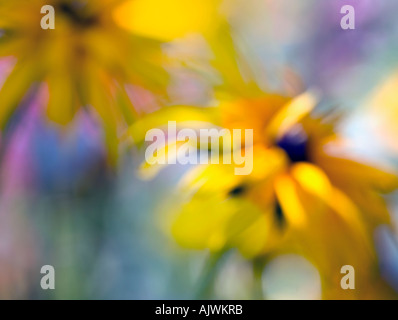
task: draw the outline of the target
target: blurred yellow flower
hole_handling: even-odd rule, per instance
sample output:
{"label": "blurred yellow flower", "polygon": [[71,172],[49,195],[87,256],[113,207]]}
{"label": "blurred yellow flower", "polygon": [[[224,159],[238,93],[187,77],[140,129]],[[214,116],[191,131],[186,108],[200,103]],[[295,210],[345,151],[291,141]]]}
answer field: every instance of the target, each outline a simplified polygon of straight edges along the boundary
{"label": "blurred yellow flower", "polygon": [[[211,164],[197,166],[188,172],[181,182],[180,190],[184,196],[180,207],[172,209],[171,233],[181,246],[193,249],[208,249],[215,254],[235,247],[248,259],[268,259],[277,254],[292,252],[305,256],[320,272],[325,298],[359,298],[389,297],[393,295],[378,273],[376,253],[373,242],[373,231],[378,224],[389,223],[390,215],[382,194],[398,188],[398,179],[396,173],[373,166],[351,156],[344,147],[347,140],[336,131],[338,120],[328,116],[316,117],[314,110],[317,103],[317,96],[309,92],[293,97],[264,92],[256,80],[255,72],[241,57],[227,26],[222,24],[209,40],[210,46],[214,55],[213,66],[220,76],[221,82],[215,91],[216,107],[197,107],[177,106],[165,108],[147,116],[132,125],[129,132],[136,142],[143,142],[146,130],[164,127],[168,121],[176,121],[180,129],[187,128],[199,129],[213,125],[217,128],[236,129],[253,129],[253,145],[241,144],[232,148],[231,152],[253,151],[253,172],[246,176],[235,176],[236,164]],[[356,271],[357,287],[362,289],[345,291],[340,288],[341,267],[345,265],[353,265]],[[144,163],[140,172],[143,177],[153,177],[162,166]],[[365,290],[370,285],[373,290]],[[205,149],[209,146],[199,145]]]}
{"label": "blurred yellow flower", "polygon": [[[0,124],[3,128],[29,89],[36,83],[45,82],[49,88],[48,115],[51,120],[61,124],[68,124],[79,108],[89,106],[93,107],[102,120],[110,149],[116,153],[116,138],[118,129],[126,123],[131,124],[137,117],[137,113],[129,98],[124,85],[130,83],[145,87],[156,93],[164,93],[168,82],[168,75],[164,67],[164,57],[161,46],[163,40],[170,40],[192,31],[202,32],[214,17],[216,1],[198,1],[194,3],[174,0],[168,1],[138,0],[134,1],[118,0],[15,0],[13,1],[0,1],[0,57],[13,56],[16,60],[12,71],[6,79],[0,91]],[[42,14],[40,9],[45,5],[51,5],[55,10],[55,30],[42,30],[41,25]]]}
{"label": "blurred yellow flower", "polygon": [[[122,92],[124,83],[131,82],[143,85],[149,85],[152,90],[166,84],[166,74],[161,65],[161,51],[160,43],[137,35],[131,34],[118,27],[112,17],[112,12],[124,1],[116,0],[87,1],[59,0],[35,0],[27,1],[19,0],[0,3],[0,27],[2,31],[0,46],[0,56],[13,56],[17,58],[16,64],[0,92],[2,105],[0,119],[3,126],[10,115],[29,87],[36,81],[47,81],[50,92],[48,114],[52,120],[62,123],[69,122],[78,108],[82,105],[92,104],[105,121],[111,123],[121,110],[115,110],[113,101],[116,94]],[[39,12],[44,4],[52,5],[55,10],[55,30],[42,30],[40,22],[43,15]],[[122,111],[133,112],[131,109]]]}
{"label": "blurred yellow flower", "polygon": [[[384,283],[375,275],[376,259],[372,238],[374,227],[381,223],[389,223],[389,213],[381,193],[391,191],[398,186],[397,175],[351,159],[341,147],[343,138],[335,132],[335,122],[314,118],[312,112],[317,100],[311,93],[305,93],[293,99],[275,94],[264,94],[259,97],[234,99],[222,102],[216,108],[186,108],[186,114],[175,119],[171,116],[175,111],[165,109],[150,116],[147,120],[152,125],[157,125],[166,118],[177,120],[182,125],[188,121],[199,126],[205,122],[205,114],[209,114],[207,121],[228,129],[254,129],[253,146],[242,146],[233,152],[244,152],[245,148],[253,148],[253,172],[246,176],[236,176],[234,172],[235,164],[212,164],[197,166],[184,177],[181,185],[186,197],[171,227],[173,236],[181,246],[196,249],[208,249],[215,253],[237,247],[246,258],[267,256],[284,252],[297,252],[311,261],[320,271],[326,296],[335,297],[340,291],[340,268],[347,264],[355,266],[359,279],[367,279],[372,285],[384,287]],[[345,297],[361,296],[371,298],[371,292],[344,292]]]}

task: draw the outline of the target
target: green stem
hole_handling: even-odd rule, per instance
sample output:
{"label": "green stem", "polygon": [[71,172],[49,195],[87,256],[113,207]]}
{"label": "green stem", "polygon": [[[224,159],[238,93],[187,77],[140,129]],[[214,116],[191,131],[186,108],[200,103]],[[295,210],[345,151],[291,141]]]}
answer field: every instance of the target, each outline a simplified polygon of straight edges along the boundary
{"label": "green stem", "polygon": [[198,287],[195,297],[196,299],[201,300],[209,299],[213,295],[214,287],[214,281],[217,275],[218,270],[225,255],[225,251],[222,252],[211,254],[208,258],[202,271],[202,273]]}
{"label": "green stem", "polygon": [[253,268],[253,299],[256,300],[265,300],[266,298],[263,289],[263,278],[262,280],[263,272],[264,268],[267,263],[267,258],[265,257],[261,257],[263,258],[258,258],[254,260],[253,260],[252,264]]}

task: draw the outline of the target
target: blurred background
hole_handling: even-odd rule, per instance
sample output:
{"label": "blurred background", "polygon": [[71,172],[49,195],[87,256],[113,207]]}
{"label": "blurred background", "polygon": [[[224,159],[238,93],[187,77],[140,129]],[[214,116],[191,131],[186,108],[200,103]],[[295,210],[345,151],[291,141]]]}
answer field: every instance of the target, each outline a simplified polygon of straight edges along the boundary
{"label": "blurred background", "polygon": [[[135,173],[143,158],[142,151],[121,144],[117,166],[109,165],[103,130],[97,118],[84,110],[78,111],[66,130],[48,120],[45,113],[46,89],[39,85],[23,100],[23,110],[7,136],[1,138],[0,213],[0,299],[194,299],[200,289],[208,253],[182,250],[162,227],[162,217],[158,214],[164,206],[171,206],[178,195],[174,190],[186,167],[172,166],[150,181],[141,181]],[[293,79],[322,92],[321,106],[326,109],[335,107],[348,112],[340,131],[352,139],[355,152],[377,163],[387,164],[398,169],[398,145],[396,123],[371,98],[398,71],[398,21],[396,17],[398,2],[393,0],[300,0],[225,0],[217,10],[236,31],[237,41],[247,48],[247,55],[264,68],[256,68],[260,81],[265,78],[269,87],[276,90],[286,89],[285,79]],[[266,297],[272,299],[321,299],[321,286],[318,272],[306,259],[293,255],[286,255],[273,260],[263,271],[261,289]],[[221,299],[254,299],[258,284],[253,283],[252,266],[235,252],[229,252],[214,276],[214,290],[207,297]],[[166,89],[171,100],[180,104],[202,104],[211,100],[211,88],[194,74],[173,63],[167,69],[173,79]],[[375,235],[383,276],[398,293],[398,257],[397,236],[382,226]],[[163,46],[164,53],[173,59],[186,55],[204,56],[208,54],[201,44],[205,40],[200,33],[190,30]],[[348,4],[354,6],[356,13],[356,29],[344,31],[340,28],[341,7]],[[53,265],[56,273],[56,289],[44,291],[40,286],[42,265]],[[144,110],[154,104],[146,90],[134,88],[134,102]],[[14,57],[0,59],[0,84],[7,78]],[[398,198],[393,195],[389,198],[396,227],[398,227]]]}

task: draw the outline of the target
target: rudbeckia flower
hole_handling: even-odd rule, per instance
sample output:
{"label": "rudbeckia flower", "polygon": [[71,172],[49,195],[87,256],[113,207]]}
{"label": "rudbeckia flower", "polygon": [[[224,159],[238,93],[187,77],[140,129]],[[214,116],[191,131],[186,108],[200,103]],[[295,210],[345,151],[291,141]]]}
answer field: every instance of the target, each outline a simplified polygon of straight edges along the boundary
{"label": "rudbeckia flower", "polygon": [[[1,122],[3,126],[7,118],[32,84],[37,81],[47,81],[50,92],[48,111],[50,118],[61,123],[68,123],[80,105],[92,104],[102,116],[109,116],[108,122],[116,116],[111,104],[105,108],[106,104],[117,92],[122,91],[122,84],[130,81],[142,85],[150,85],[152,89],[165,84],[165,72],[161,66],[160,42],[130,33],[119,27],[113,16],[114,12],[123,1],[119,0],[86,1],[64,0],[54,0],[48,1],[38,0],[28,1],[19,0],[0,2],[0,27],[2,31],[0,46],[1,56],[13,56],[17,58],[13,71],[8,77],[1,92],[2,109]],[[40,23],[43,16],[40,8],[45,5],[52,5],[55,10],[55,30],[43,30]]]}
{"label": "rudbeckia flower", "polygon": [[[0,57],[13,57],[13,67],[2,85],[0,92],[0,126],[4,128],[29,90],[36,84],[45,83],[49,90],[48,115],[51,120],[61,124],[69,123],[79,108],[91,106],[102,120],[109,147],[115,152],[116,146],[116,135],[121,126],[132,123],[138,115],[126,91],[125,84],[132,84],[147,88],[153,93],[165,95],[168,76],[163,64],[164,56],[161,49],[162,41],[167,41],[195,30],[201,31],[205,23],[201,19],[204,15],[211,20],[212,4],[209,0],[205,6],[201,5],[202,11],[194,12],[194,6],[186,6],[177,12],[178,16],[169,17],[173,10],[164,11],[166,1],[146,3],[139,1],[113,0],[16,0],[14,1],[0,1]],[[49,5],[55,9],[55,29],[41,29],[41,19],[45,16],[41,12],[41,7]],[[172,8],[180,8],[176,2]],[[162,36],[161,31],[167,36]]]}
{"label": "rudbeckia flower", "polygon": [[[216,107],[203,108],[187,107],[164,109],[151,115],[137,126],[160,127],[162,120],[171,119],[181,124],[182,129],[188,122],[199,127],[205,123],[213,123],[218,127],[229,129],[253,129],[253,145],[245,145],[243,140],[231,152],[249,152],[253,154],[253,171],[247,176],[234,175],[237,164],[223,164],[222,158],[215,164],[200,165],[189,171],[181,183],[181,190],[186,196],[174,219],[171,228],[173,236],[181,246],[193,249],[206,249],[217,253],[237,247],[243,255],[249,259],[261,257],[266,260],[274,255],[286,252],[294,252],[303,255],[317,267],[322,277],[325,298],[347,297],[371,298],[373,293],[384,292],[388,298],[390,291],[377,274],[377,260],[371,235],[376,225],[389,222],[389,213],[381,193],[394,190],[398,185],[398,179],[394,173],[380,169],[349,156],[344,146],[344,137],[340,136],[336,128],[338,121],[314,116],[314,109],[317,100],[312,93],[304,93],[294,98],[264,93],[260,96],[237,98],[222,102]],[[343,265],[353,265],[357,273],[357,291],[342,291],[340,284],[341,277],[340,270]],[[133,126],[130,133],[137,139],[139,131]],[[151,165],[144,164],[143,172],[153,169]],[[367,285],[374,287],[367,291]]]}
{"label": "rudbeckia flower", "polygon": [[[275,255],[292,252],[303,256],[316,266],[321,275],[324,298],[359,298],[390,297],[395,296],[379,275],[373,240],[373,232],[376,226],[389,223],[390,215],[382,194],[395,190],[398,186],[397,173],[370,164],[348,152],[346,139],[339,131],[339,117],[324,116],[317,108],[317,96],[310,92],[293,95],[270,94],[256,80],[255,72],[247,62],[242,60],[231,35],[221,25],[217,40],[209,42],[214,56],[213,66],[220,75],[221,82],[215,91],[215,101],[208,107],[176,106],[164,108],[144,117],[132,125],[129,132],[135,142],[143,142],[147,131],[154,128],[166,128],[168,121],[175,121],[179,129],[191,128],[197,130],[211,126],[218,129],[253,129],[253,144],[247,144],[245,138],[229,146],[229,153],[252,154],[253,170],[249,175],[236,175],[236,168],[243,166],[236,163],[223,163],[223,154],[216,152],[217,161],[199,165],[189,170],[180,183],[181,204],[171,210],[171,225],[166,223],[173,236],[182,247],[201,250],[208,250],[216,255],[237,248],[246,258],[265,263]],[[340,270],[345,265],[352,265],[356,271],[356,290],[342,290],[340,283],[342,276]],[[165,164],[158,165],[152,158],[141,166],[140,175],[145,178],[153,178]],[[185,143],[170,141],[154,157],[163,157]],[[197,144],[198,152],[205,150],[211,151],[211,145]]]}

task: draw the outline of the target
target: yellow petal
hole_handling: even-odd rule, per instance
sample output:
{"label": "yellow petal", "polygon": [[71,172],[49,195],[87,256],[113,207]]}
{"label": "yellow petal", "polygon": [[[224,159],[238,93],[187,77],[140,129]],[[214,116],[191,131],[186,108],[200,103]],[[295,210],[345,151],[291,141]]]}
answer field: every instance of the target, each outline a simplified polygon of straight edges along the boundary
{"label": "yellow petal", "polygon": [[215,19],[218,2],[217,0],[155,0],[134,0],[127,1],[117,8],[114,13],[114,17],[117,23],[122,27],[137,34],[148,37],[161,39],[167,41],[184,36],[190,33],[196,32],[203,33],[211,29],[211,26]]}
{"label": "yellow petal", "polygon": [[327,199],[331,195],[332,187],[328,178],[324,172],[320,169],[313,165],[308,163],[298,163],[292,167],[291,171],[292,175],[299,183],[304,189],[316,195],[323,200]]}
{"label": "yellow petal", "polygon": [[36,66],[32,62],[32,60],[28,60],[26,63],[21,61],[16,64],[11,73],[6,79],[3,85],[0,90],[0,127],[4,128],[12,114],[19,104],[24,97],[28,90],[34,82],[39,79],[39,74]]}
{"label": "yellow petal", "polygon": [[285,174],[280,176],[276,179],[274,184],[277,197],[279,201],[283,211],[287,219],[289,224],[299,229],[304,227],[307,223],[307,216],[304,208],[297,193],[296,187],[294,181],[287,175]]}
{"label": "yellow petal", "polygon": [[179,127],[184,126],[188,128],[206,127],[206,123],[211,123],[216,124],[220,122],[217,108],[205,108],[186,106],[173,106],[171,107],[166,107],[147,115],[135,122],[128,130],[128,135],[133,138],[133,139],[136,144],[140,144],[146,139],[144,138],[149,129],[166,127],[169,121],[175,121]]}
{"label": "yellow petal", "polygon": [[64,125],[68,124],[73,118],[75,114],[78,104],[74,83],[70,76],[69,72],[60,72],[59,70],[55,70],[48,78],[49,96],[49,101],[48,105],[47,112],[49,119],[57,123]]}
{"label": "yellow petal", "polygon": [[[172,233],[179,244],[185,247],[195,249],[209,249],[214,252],[226,249],[232,247],[239,247],[243,251],[245,255],[251,255],[259,252],[264,243],[267,236],[267,232],[260,233],[254,237],[241,239],[245,232],[249,230],[264,231],[267,227],[260,224],[265,221],[261,217],[262,213],[249,202],[242,199],[224,199],[218,195],[204,194],[200,193],[193,196],[193,198],[186,204],[178,215],[172,227]],[[256,241],[260,239],[259,243]]]}
{"label": "yellow petal", "polygon": [[336,157],[325,155],[321,155],[315,160],[319,165],[327,174],[330,178],[332,182],[337,184],[343,188],[348,187],[353,185],[358,186],[364,186],[386,192],[392,191],[398,187],[398,176],[396,172],[381,169],[349,159]]}
{"label": "yellow petal", "polygon": [[360,213],[356,205],[342,192],[338,189],[333,187],[325,173],[319,168],[311,164],[305,163],[299,163],[294,166],[291,171],[292,175],[303,189],[319,198],[326,204],[328,208],[332,209],[332,212],[325,210],[325,214],[335,213],[343,219],[343,221],[349,225],[353,233],[359,235],[370,247],[369,236],[366,232],[364,225],[361,219]]}
{"label": "yellow petal", "polygon": [[254,134],[253,141],[255,143],[262,143],[267,145],[269,144],[269,140],[267,136],[264,132],[272,119],[290,100],[289,98],[275,94],[264,94],[259,98],[251,98],[227,100],[223,100],[219,105],[223,126],[232,129],[252,129]]}
{"label": "yellow petal", "polygon": [[316,106],[317,100],[315,93],[309,92],[305,92],[293,100],[284,107],[274,118],[270,124],[268,129],[268,133],[273,137],[279,137],[284,135],[288,130],[311,112],[314,108]]}
{"label": "yellow petal", "polygon": [[217,85],[217,90],[216,95],[219,95],[222,99],[222,95],[245,97],[254,97],[263,95],[264,93],[260,88],[256,80],[256,67],[248,63],[249,59],[243,55],[235,43],[232,29],[228,23],[223,22],[217,28],[213,27],[214,31],[211,35],[207,37],[208,42],[212,51],[213,57],[211,64],[220,76],[222,80],[220,85]]}
{"label": "yellow petal", "polygon": [[248,258],[252,258],[264,252],[270,246],[271,242],[275,242],[275,236],[272,229],[276,227],[271,218],[272,217],[271,212],[267,212],[258,215],[257,219],[254,220],[247,228],[237,235],[234,241],[234,245],[238,248],[242,255]]}

